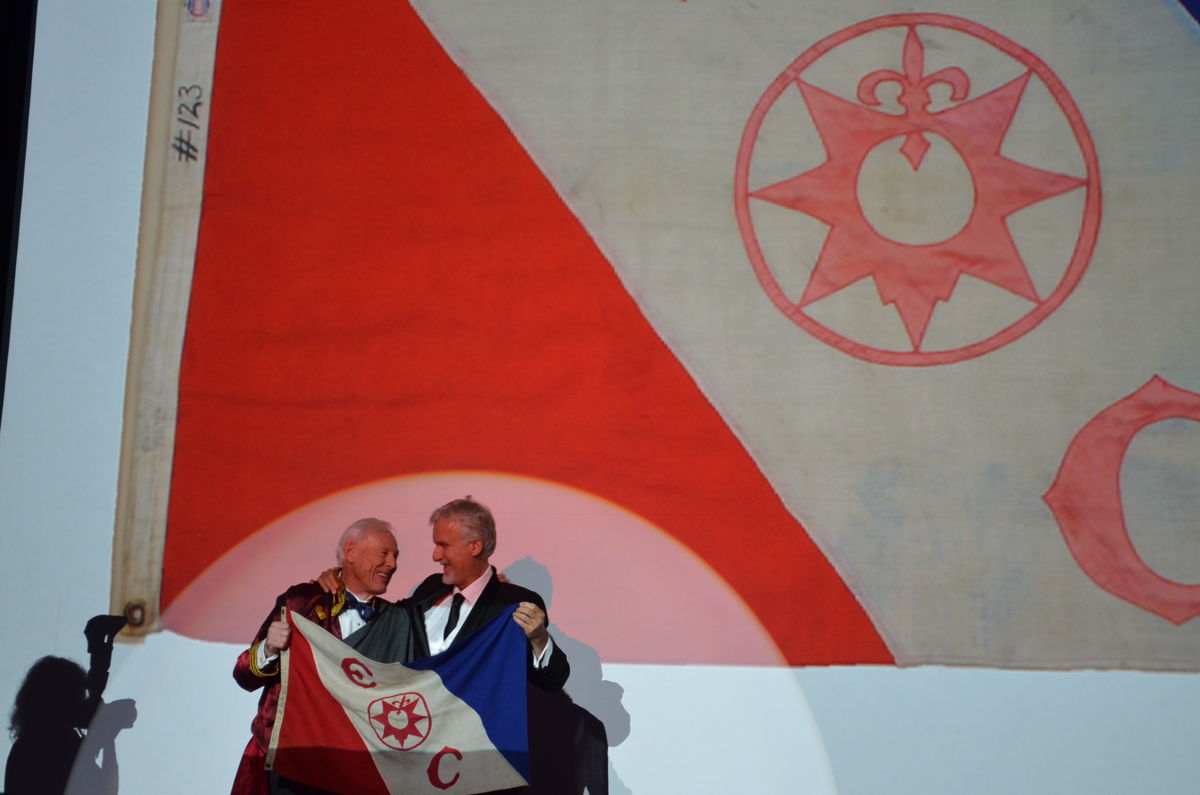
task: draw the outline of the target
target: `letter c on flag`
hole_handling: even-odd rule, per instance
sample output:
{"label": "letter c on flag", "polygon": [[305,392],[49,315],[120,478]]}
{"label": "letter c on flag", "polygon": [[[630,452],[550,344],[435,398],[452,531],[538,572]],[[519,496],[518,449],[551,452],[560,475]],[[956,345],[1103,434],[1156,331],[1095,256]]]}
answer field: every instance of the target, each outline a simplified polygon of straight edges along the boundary
{"label": "letter c on flag", "polygon": [[444,790],[454,785],[461,776],[457,771],[449,781],[443,781],[440,776],[440,762],[444,755],[452,755],[460,762],[463,758],[461,752],[447,746],[434,755],[427,769],[428,778],[433,786]]}
{"label": "letter c on flag", "polygon": [[360,661],[352,657],[348,657],[343,659],[341,666],[348,679],[355,684],[365,689],[375,687],[376,683],[373,680],[373,673]]}
{"label": "letter c on flag", "polygon": [[1118,597],[1179,625],[1200,614],[1200,585],[1174,582],[1156,573],[1138,556],[1125,523],[1120,494],[1120,468],[1129,444],[1137,433],[1152,423],[1175,418],[1200,421],[1200,395],[1180,389],[1156,376],[1134,393],[1112,405],[1088,422],[1071,442],[1054,483],[1043,498],[1053,512],[1069,548],[1080,567],[1096,584]]}

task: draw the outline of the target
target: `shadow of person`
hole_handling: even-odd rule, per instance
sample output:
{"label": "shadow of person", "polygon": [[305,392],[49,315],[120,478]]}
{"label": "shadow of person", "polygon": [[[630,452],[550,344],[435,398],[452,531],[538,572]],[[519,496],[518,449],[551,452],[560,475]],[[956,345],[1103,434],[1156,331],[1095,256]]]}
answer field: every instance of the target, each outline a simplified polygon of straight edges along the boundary
{"label": "shadow of person", "polygon": [[[614,792],[626,792],[609,765],[607,748],[617,746],[627,738],[630,731],[630,716],[622,704],[623,688],[617,683],[605,679],[600,658],[595,649],[567,634],[561,627],[551,622],[550,629],[554,643],[560,647],[571,663],[571,674],[563,693],[550,694],[531,688],[529,706],[531,763],[536,777],[531,792],[559,793],[609,793],[611,783],[616,785]],[[503,573],[512,581],[539,593],[551,612],[553,586],[550,573],[546,566],[529,556],[507,566]]]}
{"label": "shadow of person", "polygon": [[36,793],[64,793],[72,767],[82,742],[82,730],[91,717],[87,712],[86,672],[75,662],[61,657],[47,656],[36,661],[27,673],[17,695],[10,721],[10,731],[15,741],[10,751],[6,768],[4,791],[10,795],[22,795]]}
{"label": "shadow of person", "polygon": [[54,656],[43,657],[32,665],[19,689],[10,718],[9,730],[14,740],[6,765],[4,791],[8,795],[58,795],[69,792],[115,795],[117,791],[117,768],[114,737],[121,729],[131,727],[137,714],[132,699],[105,704],[101,700],[111,660],[113,635],[126,623],[123,617],[97,616],[89,621],[84,633],[88,636],[91,665],[87,672],[73,660]]}
{"label": "shadow of person", "polygon": [[118,795],[119,773],[115,742],[118,732],[133,726],[137,716],[135,702],[131,699],[122,699],[111,702],[101,702],[81,744],[66,791],[67,795]]}

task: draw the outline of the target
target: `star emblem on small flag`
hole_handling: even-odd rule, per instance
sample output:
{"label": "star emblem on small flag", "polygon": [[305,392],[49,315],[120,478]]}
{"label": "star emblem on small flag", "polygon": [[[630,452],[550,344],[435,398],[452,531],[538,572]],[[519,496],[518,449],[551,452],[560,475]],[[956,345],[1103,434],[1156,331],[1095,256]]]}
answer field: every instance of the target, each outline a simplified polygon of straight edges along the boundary
{"label": "star emblem on small flag", "polygon": [[428,736],[431,720],[425,699],[418,693],[411,692],[391,695],[378,699],[371,704],[368,712],[371,724],[380,740],[392,748],[399,750],[410,750],[420,745]]}

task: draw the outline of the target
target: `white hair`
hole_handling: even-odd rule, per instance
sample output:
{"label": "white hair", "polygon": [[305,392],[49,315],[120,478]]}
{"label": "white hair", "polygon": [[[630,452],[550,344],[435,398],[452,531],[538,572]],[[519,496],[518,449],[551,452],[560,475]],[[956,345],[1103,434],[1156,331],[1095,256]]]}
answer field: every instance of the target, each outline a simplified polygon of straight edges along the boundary
{"label": "white hair", "polygon": [[387,522],[376,518],[363,518],[350,525],[342,534],[338,542],[336,550],[336,561],[338,566],[342,566],[344,549],[349,542],[357,543],[362,540],[364,536],[374,533],[385,533],[392,534],[393,530],[391,525]]}

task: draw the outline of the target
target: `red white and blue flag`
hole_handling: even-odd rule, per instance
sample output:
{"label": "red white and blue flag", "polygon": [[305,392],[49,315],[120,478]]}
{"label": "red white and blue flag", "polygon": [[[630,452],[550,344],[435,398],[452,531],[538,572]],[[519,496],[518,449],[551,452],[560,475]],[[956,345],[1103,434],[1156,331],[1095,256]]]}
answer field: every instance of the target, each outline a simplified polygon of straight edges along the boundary
{"label": "red white and blue flag", "polygon": [[319,626],[293,613],[288,617],[294,629],[291,645],[283,656],[281,694],[267,764],[282,776],[332,791],[379,795],[394,793],[475,793],[526,785],[529,773],[525,689],[526,639],[508,612],[488,624],[464,643],[435,656],[407,665],[377,662],[359,654]]}

